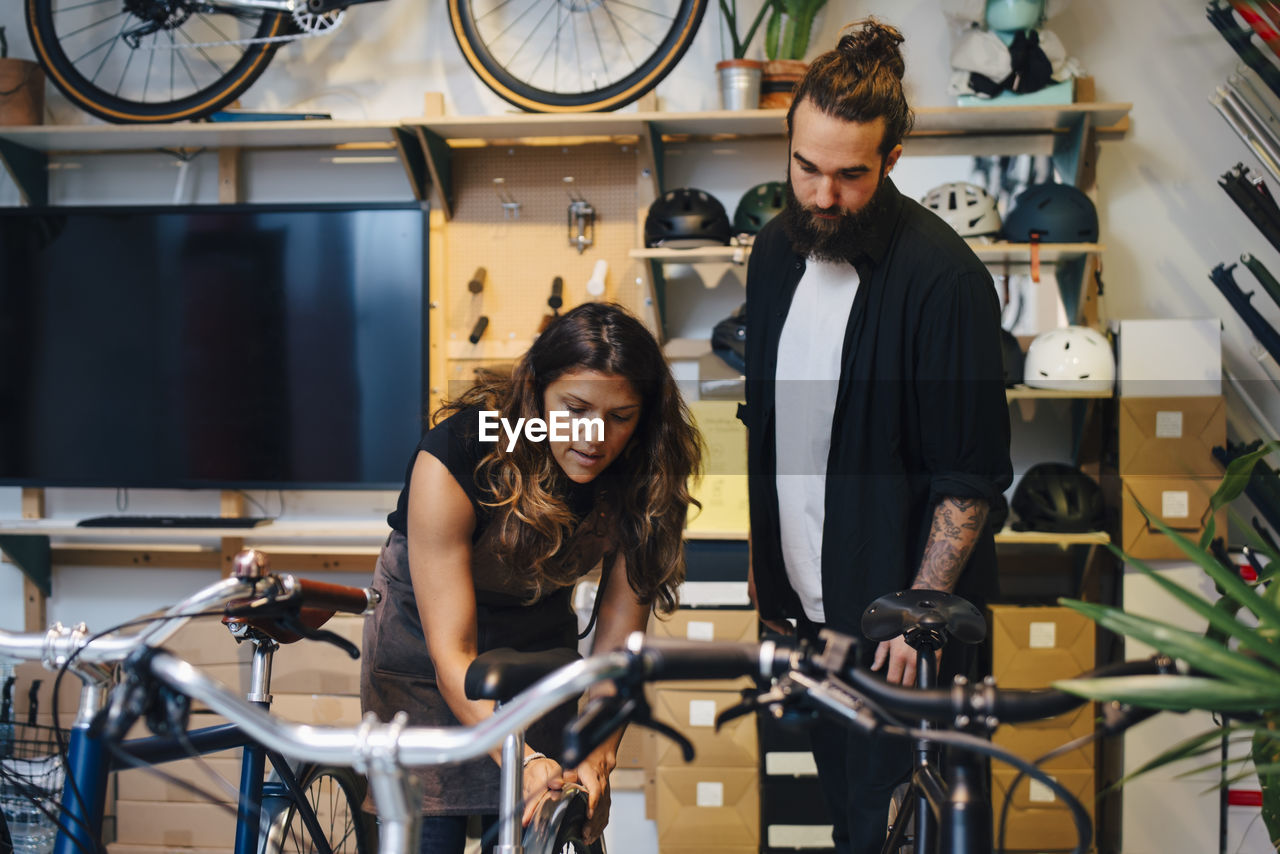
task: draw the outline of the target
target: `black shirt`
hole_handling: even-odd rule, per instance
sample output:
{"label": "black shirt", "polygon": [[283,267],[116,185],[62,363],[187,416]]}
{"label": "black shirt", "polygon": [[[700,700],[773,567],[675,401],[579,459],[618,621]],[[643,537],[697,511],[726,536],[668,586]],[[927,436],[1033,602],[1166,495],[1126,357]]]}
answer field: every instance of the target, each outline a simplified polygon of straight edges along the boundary
{"label": "black shirt", "polygon": [[[823,601],[827,623],[837,630],[860,635],[861,612],[878,596],[909,587],[919,566],[936,503],[943,496],[981,498],[993,503],[1013,479],[1009,455],[1009,421],[1003,378],[999,309],[991,275],[955,231],[935,215],[904,196],[886,179],[882,212],[860,246],[852,247],[848,258],[861,277],[846,329],[828,462],[822,552]],[[774,438],[807,413],[774,411],[778,340],[806,260],[793,251],[777,217],[757,235],[750,258],[747,283],[747,401],[740,415],[749,429],[748,458],[753,570],[760,613],[764,618],[803,617],[802,607],[787,580],[780,548]],[[955,592],[980,605],[995,585],[994,534],[987,528],[978,540]]]}
{"label": "black shirt", "polygon": [[[493,489],[477,476],[477,465],[493,449],[493,445],[479,441],[479,409],[467,408],[454,413],[426,432],[411,456],[407,466],[404,485],[398,498],[396,509],[386,518],[391,529],[407,535],[407,509],[411,478],[419,451],[429,453],[442,462],[470,500],[476,516],[476,525],[472,536],[473,542],[478,541],[492,514],[492,509],[485,505],[493,501]],[[595,493],[595,485],[568,482],[564,495],[570,510],[579,518],[591,509]],[[500,441],[506,441],[506,436],[499,431]]]}

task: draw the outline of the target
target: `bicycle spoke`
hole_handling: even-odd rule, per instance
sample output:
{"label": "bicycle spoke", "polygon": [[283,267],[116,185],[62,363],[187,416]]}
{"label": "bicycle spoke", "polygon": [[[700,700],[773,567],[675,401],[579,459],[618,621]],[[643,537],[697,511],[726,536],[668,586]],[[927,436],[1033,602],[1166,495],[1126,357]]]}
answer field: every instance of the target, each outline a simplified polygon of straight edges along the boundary
{"label": "bicycle spoke", "polygon": [[629,46],[623,37],[618,25],[618,19],[609,7],[604,7],[610,24],[619,43],[623,48],[627,56],[629,65],[633,67],[638,64],[632,55]]}
{"label": "bicycle spoke", "polygon": [[127,18],[122,21],[120,30],[116,37],[109,41],[110,46],[107,51],[103,56],[98,68],[90,79],[96,83],[98,76],[102,71],[107,61],[110,57],[120,37],[123,33],[128,22]]}

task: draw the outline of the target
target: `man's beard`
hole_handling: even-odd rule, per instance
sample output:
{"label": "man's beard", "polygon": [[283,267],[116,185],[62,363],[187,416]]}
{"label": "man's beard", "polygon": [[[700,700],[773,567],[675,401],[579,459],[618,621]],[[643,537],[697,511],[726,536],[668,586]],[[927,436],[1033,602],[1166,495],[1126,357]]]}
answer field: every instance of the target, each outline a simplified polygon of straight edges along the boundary
{"label": "man's beard", "polygon": [[795,195],[789,174],[785,186],[786,204],[779,214],[785,231],[796,253],[822,261],[850,261],[865,236],[883,214],[886,195],[886,182],[882,176],[871,198],[857,211],[850,213],[844,212],[834,221],[818,219],[815,215],[816,208],[802,206]]}

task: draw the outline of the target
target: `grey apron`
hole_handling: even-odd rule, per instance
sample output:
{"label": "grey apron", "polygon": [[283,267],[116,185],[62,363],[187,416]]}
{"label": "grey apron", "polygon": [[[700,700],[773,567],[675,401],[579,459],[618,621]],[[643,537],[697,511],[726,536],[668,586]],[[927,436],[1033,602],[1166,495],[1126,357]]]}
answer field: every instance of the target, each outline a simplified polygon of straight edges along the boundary
{"label": "grey apron", "polygon": [[[361,678],[361,708],[388,722],[399,710],[407,713],[411,726],[459,726],[438,689],[410,580],[406,535],[393,530],[382,550],[376,565],[373,585],[383,599],[364,627]],[[548,591],[536,602],[528,603],[531,591],[518,576],[498,560],[491,547],[497,526],[489,524],[473,547],[472,569],[476,587],[478,652],[501,647],[529,650],[577,647],[577,619],[571,604],[571,586]],[[498,803],[498,766],[487,756],[469,762],[417,769],[424,786],[423,815],[496,814]],[[579,578],[613,557],[611,514],[598,507],[577,526],[561,553],[580,568]],[[548,714],[526,731],[527,742],[535,749],[549,753],[558,752],[561,731],[577,708],[573,701]],[[625,583],[624,575],[613,583]]]}

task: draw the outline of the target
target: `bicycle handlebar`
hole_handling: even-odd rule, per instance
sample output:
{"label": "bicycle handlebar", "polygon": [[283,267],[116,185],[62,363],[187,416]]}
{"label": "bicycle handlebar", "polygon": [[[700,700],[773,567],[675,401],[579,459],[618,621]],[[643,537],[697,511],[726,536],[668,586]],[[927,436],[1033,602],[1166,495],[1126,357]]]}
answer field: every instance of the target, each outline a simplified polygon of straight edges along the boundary
{"label": "bicycle handlebar", "polygon": [[287,590],[290,581],[297,586],[301,607],[355,614],[363,614],[371,612],[380,599],[380,595],[372,588],[360,588],[285,576],[285,586]]}

